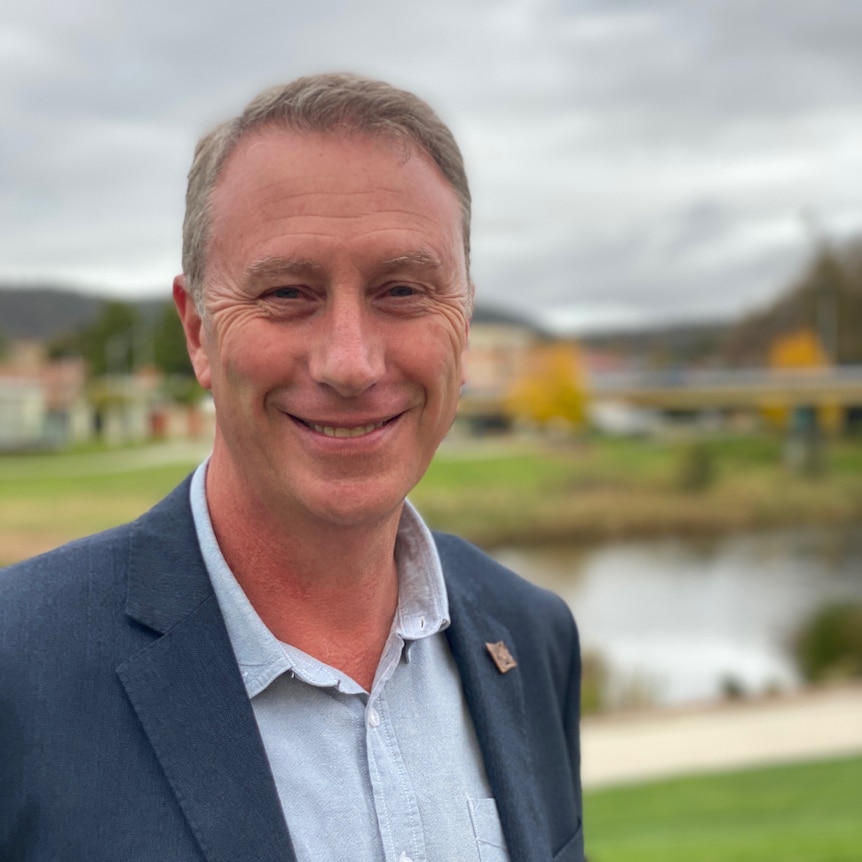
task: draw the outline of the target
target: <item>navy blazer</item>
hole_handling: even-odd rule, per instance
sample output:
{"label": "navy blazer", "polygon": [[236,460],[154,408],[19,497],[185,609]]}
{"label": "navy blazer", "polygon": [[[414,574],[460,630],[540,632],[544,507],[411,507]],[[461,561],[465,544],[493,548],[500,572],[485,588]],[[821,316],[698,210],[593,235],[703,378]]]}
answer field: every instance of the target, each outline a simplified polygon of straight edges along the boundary
{"label": "navy blazer", "polygon": [[[0,573],[0,858],[6,862],[173,862],[264,862],[295,859],[269,765],[223,621],[201,557],[190,510],[188,480],[152,510],[133,523],[75,542]],[[460,674],[512,862],[583,861],[578,730],[580,663],[575,623],[562,600],[521,580],[472,546],[452,536],[436,535],[448,590],[452,623],[446,634]],[[498,671],[484,644],[503,640],[519,665],[505,674]]]}

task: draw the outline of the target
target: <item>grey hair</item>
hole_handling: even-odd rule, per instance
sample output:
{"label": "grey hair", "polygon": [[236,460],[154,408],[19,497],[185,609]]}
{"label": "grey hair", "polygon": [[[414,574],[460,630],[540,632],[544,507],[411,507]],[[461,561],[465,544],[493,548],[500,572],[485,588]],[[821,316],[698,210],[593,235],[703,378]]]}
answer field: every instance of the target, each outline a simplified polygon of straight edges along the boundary
{"label": "grey hair", "polygon": [[452,133],[425,102],[413,94],[382,82],[344,73],[303,77],[263,91],[251,101],[240,115],[219,125],[198,142],[188,178],[183,235],[182,261],[186,284],[200,312],[204,313],[204,284],[212,223],[212,194],[226,162],[242,140],[250,133],[265,126],[312,133],[360,133],[390,137],[417,148],[431,158],[451,186],[461,206],[463,244],[469,274],[471,196],[461,153]]}

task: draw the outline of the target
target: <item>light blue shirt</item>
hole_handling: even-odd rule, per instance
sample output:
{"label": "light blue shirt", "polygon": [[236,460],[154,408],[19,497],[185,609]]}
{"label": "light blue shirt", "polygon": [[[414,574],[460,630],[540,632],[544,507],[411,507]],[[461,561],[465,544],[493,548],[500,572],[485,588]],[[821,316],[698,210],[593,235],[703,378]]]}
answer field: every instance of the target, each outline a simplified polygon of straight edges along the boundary
{"label": "light blue shirt", "polygon": [[200,546],[268,756],[284,815],[299,862],[343,862],[347,860],[398,862],[507,862],[508,855],[458,673],[443,632],[449,623],[445,582],[433,538],[412,505],[405,503],[395,547],[399,584],[398,606],[370,693],[342,672],[277,639],[262,622],[224,560],[211,526],[205,492],[206,462],[197,469],[191,487],[191,505]]}

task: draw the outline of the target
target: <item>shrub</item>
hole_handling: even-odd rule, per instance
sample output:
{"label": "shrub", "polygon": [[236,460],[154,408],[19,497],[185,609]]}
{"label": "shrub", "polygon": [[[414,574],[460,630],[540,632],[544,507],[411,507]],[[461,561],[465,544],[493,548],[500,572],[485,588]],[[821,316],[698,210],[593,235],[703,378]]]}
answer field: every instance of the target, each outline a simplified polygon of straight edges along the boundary
{"label": "shrub", "polygon": [[831,605],[820,609],[801,630],[796,640],[795,649],[797,661],[801,672],[808,681],[862,677],[862,603]]}
{"label": "shrub", "polygon": [[581,714],[586,715],[601,712],[603,706],[604,696],[608,678],[608,669],[604,660],[597,652],[584,652],[582,658]]}
{"label": "shrub", "polygon": [[677,486],[680,490],[688,492],[697,492],[707,490],[714,482],[716,473],[714,456],[709,446],[703,441],[694,441],[685,446],[680,452],[677,473]]}

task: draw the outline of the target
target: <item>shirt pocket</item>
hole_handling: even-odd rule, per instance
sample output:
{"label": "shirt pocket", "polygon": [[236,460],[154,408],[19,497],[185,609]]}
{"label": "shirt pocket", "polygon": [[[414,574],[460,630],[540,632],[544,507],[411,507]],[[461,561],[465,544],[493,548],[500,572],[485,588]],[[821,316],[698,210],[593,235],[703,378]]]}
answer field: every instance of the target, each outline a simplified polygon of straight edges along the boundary
{"label": "shirt pocket", "polygon": [[480,862],[509,862],[509,858],[495,800],[491,798],[476,798],[468,797],[468,802],[473,830]]}

